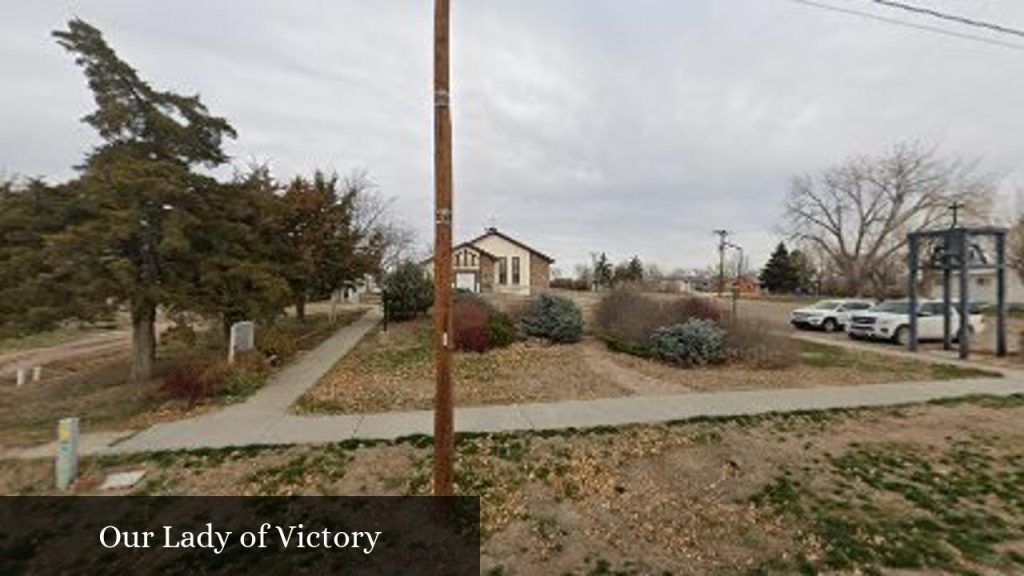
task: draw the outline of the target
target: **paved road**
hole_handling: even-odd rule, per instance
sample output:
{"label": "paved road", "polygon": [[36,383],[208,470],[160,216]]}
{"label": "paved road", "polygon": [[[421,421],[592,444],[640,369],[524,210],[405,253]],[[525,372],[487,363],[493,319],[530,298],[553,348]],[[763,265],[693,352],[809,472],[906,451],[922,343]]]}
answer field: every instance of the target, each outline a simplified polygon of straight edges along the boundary
{"label": "paved road", "polygon": [[[419,411],[329,416],[288,415],[287,408],[311,387],[380,320],[380,313],[374,309],[283,370],[246,403],[227,408],[219,412],[177,422],[159,424],[127,438],[108,433],[83,435],[81,454],[109,454],[254,445],[309,444],[337,442],[349,439],[392,439],[415,434],[432,435],[432,411]],[[460,408],[456,412],[456,431],[485,433],[524,430],[547,430],[661,422],[711,416],[755,415],[765,413],[908,404],[980,394],[1002,396],[1024,393],[1024,374],[1010,371],[1002,378],[855,386],[635,396],[601,400]],[[4,458],[38,458],[51,456],[56,449],[52,444],[5,453]]]}

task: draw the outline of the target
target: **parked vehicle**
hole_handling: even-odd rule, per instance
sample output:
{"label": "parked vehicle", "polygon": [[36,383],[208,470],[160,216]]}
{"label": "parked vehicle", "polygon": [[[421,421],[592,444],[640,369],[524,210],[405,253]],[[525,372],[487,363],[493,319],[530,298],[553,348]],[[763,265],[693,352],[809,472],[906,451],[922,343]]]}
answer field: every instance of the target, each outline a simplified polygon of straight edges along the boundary
{"label": "parked vehicle", "polygon": [[[906,300],[894,300],[884,302],[867,311],[854,314],[847,331],[850,338],[859,339],[888,340],[904,345],[909,344],[910,332],[910,302]],[[944,334],[943,302],[936,300],[923,300],[918,303],[918,341],[933,340],[943,340]],[[951,307],[951,328],[954,340],[959,340],[962,322],[956,307]],[[969,334],[980,333],[984,327],[984,321],[981,315],[972,314],[967,323]]]}
{"label": "parked vehicle", "polygon": [[829,332],[841,331],[848,325],[852,314],[870,309],[874,304],[868,300],[848,299],[831,299],[818,302],[812,306],[794,310],[791,314],[791,324],[798,329],[819,329]]}

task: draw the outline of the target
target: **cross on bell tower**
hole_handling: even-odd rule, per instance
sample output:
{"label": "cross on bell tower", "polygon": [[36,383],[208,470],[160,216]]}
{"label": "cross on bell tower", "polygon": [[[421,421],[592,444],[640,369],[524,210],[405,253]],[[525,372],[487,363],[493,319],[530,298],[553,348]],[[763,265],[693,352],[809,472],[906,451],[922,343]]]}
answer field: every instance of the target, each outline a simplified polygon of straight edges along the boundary
{"label": "cross on bell tower", "polygon": [[956,228],[959,223],[959,214],[962,209],[966,208],[966,204],[960,201],[955,201],[951,206],[950,204],[949,209],[952,213],[952,228]]}

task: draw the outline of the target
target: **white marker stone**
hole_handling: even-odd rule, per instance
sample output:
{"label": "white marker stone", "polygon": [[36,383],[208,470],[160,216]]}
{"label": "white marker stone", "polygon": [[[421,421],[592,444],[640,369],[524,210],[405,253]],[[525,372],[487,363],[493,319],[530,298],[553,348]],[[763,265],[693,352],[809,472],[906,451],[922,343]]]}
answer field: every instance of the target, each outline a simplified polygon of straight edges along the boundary
{"label": "white marker stone", "polygon": [[99,488],[102,490],[122,490],[134,487],[146,474],[146,470],[133,471],[114,473],[107,476]]}
{"label": "white marker stone", "polygon": [[27,380],[27,374],[25,369],[18,369],[16,373],[16,386],[19,387],[23,386]]}
{"label": "white marker stone", "polygon": [[78,474],[79,418],[73,417],[60,420],[58,426],[58,448],[56,458],[56,486],[58,490],[67,490]]}
{"label": "white marker stone", "polygon": [[233,323],[230,330],[229,353],[228,357],[229,363],[233,363],[237,352],[242,352],[252,350],[255,346],[255,324],[251,321]]}
{"label": "white marker stone", "polygon": [[42,366],[35,366],[32,371],[32,381],[37,382],[41,381],[42,373]]}

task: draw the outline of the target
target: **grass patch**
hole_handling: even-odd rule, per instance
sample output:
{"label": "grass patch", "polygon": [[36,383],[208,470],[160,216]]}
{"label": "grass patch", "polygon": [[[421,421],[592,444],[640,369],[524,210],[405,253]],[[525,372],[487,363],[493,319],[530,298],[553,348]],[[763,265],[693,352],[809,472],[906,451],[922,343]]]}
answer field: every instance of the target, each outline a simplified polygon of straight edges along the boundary
{"label": "grass patch", "polygon": [[829,459],[826,469],[827,478],[817,477],[802,482],[786,471],[750,499],[756,505],[795,518],[810,528],[809,539],[819,543],[821,555],[815,570],[880,573],[883,568],[893,569],[945,571],[962,574],[974,573],[980,566],[1005,570],[1017,564],[1012,554],[1000,550],[1000,544],[1011,544],[1024,538],[1024,451],[998,452],[985,441],[952,441],[937,450],[908,445],[861,445]]}
{"label": "grass patch", "polygon": [[918,373],[924,370],[929,378],[935,380],[946,380],[991,377],[1001,377],[1000,373],[976,368],[949,364],[928,363],[919,361],[892,357],[887,355],[848,349],[815,342],[800,341],[801,353],[805,365],[825,369],[852,369],[857,371],[878,373],[882,372],[903,375]]}

